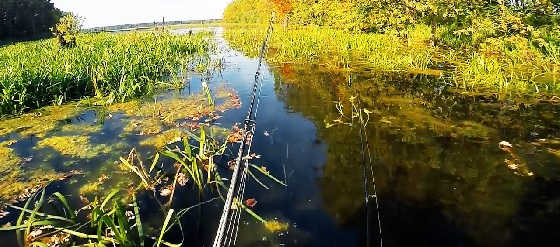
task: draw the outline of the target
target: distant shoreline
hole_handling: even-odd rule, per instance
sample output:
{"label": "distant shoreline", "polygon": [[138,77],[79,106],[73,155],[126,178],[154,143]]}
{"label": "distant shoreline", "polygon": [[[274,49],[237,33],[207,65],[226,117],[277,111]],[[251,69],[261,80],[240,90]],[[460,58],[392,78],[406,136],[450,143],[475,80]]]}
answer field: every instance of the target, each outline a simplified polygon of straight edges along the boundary
{"label": "distant shoreline", "polygon": [[108,26],[88,28],[82,29],[82,32],[89,32],[110,31],[114,31],[130,29],[142,29],[153,28],[154,26],[171,25],[195,24],[207,24],[216,23],[222,21],[222,19],[207,19],[205,20],[199,20],[167,21],[163,22],[163,20],[151,22],[131,24],[125,24]]}

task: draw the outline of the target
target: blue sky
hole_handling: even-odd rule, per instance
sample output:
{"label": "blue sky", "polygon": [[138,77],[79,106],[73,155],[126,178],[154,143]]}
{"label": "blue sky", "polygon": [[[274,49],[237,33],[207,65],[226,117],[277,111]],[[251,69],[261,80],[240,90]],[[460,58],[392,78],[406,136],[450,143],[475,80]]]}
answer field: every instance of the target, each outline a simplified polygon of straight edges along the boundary
{"label": "blue sky", "polygon": [[166,20],[192,20],[221,18],[224,9],[231,0],[52,0],[56,7],[64,11],[69,11],[77,14],[85,19],[84,28],[133,23],[161,21],[164,16]]}

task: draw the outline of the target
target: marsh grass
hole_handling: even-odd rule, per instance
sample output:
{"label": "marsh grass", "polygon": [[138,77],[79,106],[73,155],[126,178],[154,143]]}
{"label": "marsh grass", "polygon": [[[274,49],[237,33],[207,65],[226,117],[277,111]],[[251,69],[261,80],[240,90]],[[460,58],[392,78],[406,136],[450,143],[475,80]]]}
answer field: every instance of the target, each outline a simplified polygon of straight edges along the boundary
{"label": "marsh grass", "polygon": [[459,63],[456,72],[456,80],[457,86],[470,90],[477,91],[493,91],[498,93],[501,97],[511,94],[527,94],[531,95],[540,94],[557,94],[560,90],[560,48],[550,43],[543,43],[540,49],[536,46],[530,43],[528,39],[516,36],[502,39],[488,39],[483,43],[478,51],[473,53],[468,61],[464,63]]}
{"label": "marsh grass", "polygon": [[[352,61],[365,62],[372,68],[385,71],[406,71],[410,69],[427,69],[432,63],[432,57],[435,50],[428,42],[430,35],[425,26],[420,26],[410,29],[407,35],[408,38],[403,40],[398,33],[375,34],[371,33],[353,33],[346,31],[326,28],[312,27],[298,27],[285,30],[277,26],[269,43],[270,52],[267,60],[278,63],[314,63],[325,64],[341,68]],[[230,42],[231,46],[244,52],[251,56],[257,56],[260,43],[264,38],[266,28],[257,26],[253,27],[236,26],[227,26],[224,36]]]}
{"label": "marsh grass", "polygon": [[[430,27],[426,25],[416,25],[403,31],[388,31],[384,33],[355,33],[323,27],[306,26],[302,27],[294,26],[288,29],[276,27],[269,45],[268,61],[278,64],[317,64],[335,69],[364,68],[371,70],[405,72],[416,74],[427,74],[438,78],[444,76],[459,89],[482,94],[498,94],[500,99],[530,96],[552,96],[560,93],[560,49],[557,43],[549,41],[552,33],[535,34],[530,38],[515,36],[494,38],[480,30],[467,37],[452,33],[452,29],[442,27],[437,29],[435,34],[436,44]],[[258,55],[259,42],[264,39],[265,26],[253,25],[225,24],[224,36],[230,43],[232,47],[254,57]]]}
{"label": "marsh grass", "polygon": [[164,78],[174,74],[184,61],[195,54],[205,54],[210,51],[211,45],[207,39],[208,33],[200,33],[191,36],[183,35],[175,35],[165,32],[133,32],[131,33],[109,34],[105,33],[95,34],[82,34],[77,37],[77,46],[72,48],[63,48],[53,39],[31,42],[18,43],[0,48],[0,114],[15,114],[50,104],[58,104],[88,96],[108,96],[119,102],[154,92]]}

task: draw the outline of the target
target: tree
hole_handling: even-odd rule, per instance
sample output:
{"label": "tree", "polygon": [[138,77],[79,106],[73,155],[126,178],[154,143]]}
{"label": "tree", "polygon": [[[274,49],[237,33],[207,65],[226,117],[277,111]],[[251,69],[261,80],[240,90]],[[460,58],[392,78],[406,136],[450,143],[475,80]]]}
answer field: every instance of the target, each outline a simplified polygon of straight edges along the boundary
{"label": "tree", "polygon": [[293,9],[293,7],[292,0],[272,0],[273,4],[274,5],[276,10],[279,15],[279,16],[284,18],[284,27],[287,28],[288,24],[289,15]]}
{"label": "tree", "polygon": [[54,4],[49,0],[0,0],[0,40],[27,40],[45,37],[50,35],[49,28],[54,26],[58,20],[62,15],[61,11],[54,7]]}
{"label": "tree", "polygon": [[224,11],[223,20],[228,23],[265,23],[269,20],[270,16],[270,11],[273,7],[270,0],[234,0],[228,5]]}
{"label": "tree", "polygon": [[74,47],[76,44],[76,36],[79,32],[81,28],[81,23],[80,19],[76,16],[69,13],[62,17],[59,22],[55,27],[51,28],[51,30],[58,40],[62,47]]}

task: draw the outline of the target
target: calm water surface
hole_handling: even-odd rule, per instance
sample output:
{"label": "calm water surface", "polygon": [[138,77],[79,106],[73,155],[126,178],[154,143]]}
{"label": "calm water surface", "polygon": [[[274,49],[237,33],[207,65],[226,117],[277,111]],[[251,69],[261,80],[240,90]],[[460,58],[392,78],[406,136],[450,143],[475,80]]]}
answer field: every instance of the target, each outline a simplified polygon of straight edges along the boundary
{"label": "calm water surface", "polygon": [[[362,175],[361,143],[358,128],[342,125],[326,128],[326,122],[340,118],[335,102],[347,102],[354,95],[358,95],[364,107],[372,112],[366,131],[373,157],[382,225],[384,246],[515,246],[552,245],[559,241],[560,217],[560,106],[535,103],[518,104],[497,101],[493,96],[481,96],[457,93],[444,79],[403,73],[375,73],[356,62],[352,70],[336,70],[318,66],[287,64],[263,66],[263,85],[253,151],[263,156],[254,163],[266,166],[271,173],[287,183],[287,188],[270,182],[268,191],[250,179],[245,197],[257,199],[255,212],[267,219],[277,219],[290,224],[289,230],[280,234],[269,234],[261,224],[245,213],[241,221],[238,246],[365,246],[369,235],[374,247],[378,239],[375,209],[370,210],[370,233],[366,233],[367,218]],[[208,83],[213,89],[225,85],[236,90],[243,102],[242,108],[226,111],[218,122],[219,126],[228,128],[245,117],[257,60],[231,49],[222,36],[222,29],[215,29],[219,52],[218,57],[223,59],[223,69],[211,75]],[[223,203],[216,201],[194,211],[184,218],[185,234],[189,246],[210,246],[214,236]],[[92,134],[92,140],[98,143],[123,142],[118,137],[130,116],[116,115],[102,123],[102,131]],[[79,163],[74,166],[100,174],[99,162],[124,155],[122,151]],[[161,98],[199,93],[201,76],[192,74],[190,88],[155,96]],[[31,149],[37,143],[32,138],[15,143],[15,148],[22,157],[42,155]],[[183,190],[174,205],[186,208],[199,198]],[[161,216],[150,211],[151,203],[147,200],[140,205],[148,223],[161,221]],[[71,124],[95,121],[98,112],[88,111],[73,120]],[[141,137],[129,137],[124,140],[126,149],[136,146]],[[72,185],[62,184],[53,189],[73,192]],[[501,149],[498,144],[503,141],[510,143],[512,148]],[[4,234],[5,243],[13,243],[13,236]],[[154,150],[140,150],[148,154]],[[62,164],[62,158],[53,164]]]}
{"label": "calm water surface", "polygon": [[[284,244],[288,246],[364,246],[366,242],[366,216],[363,195],[361,148],[358,129],[345,126],[325,127],[325,121],[339,118],[334,101],[347,102],[350,96],[359,94],[365,108],[374,111],[366,129],[375,164],[384,246],[525,246],[556,243],[560,238],[555,232],[560,226],[560,155],[560,107],[548,104],[500,102],[494,96],[480,96],[457,93],[445,80],[421,75],[386,73],[375,73],[356,63],[352,72],[329,69],[320,66],[270,65],[264,79],[264,96],[257,127],[256,152],[263,155],[263,162],[270,165],[273,174],[282,174],[285,167],[288,187],[266,191],[256,186],[249,188],[246,193],[259,199],[259,211],[291,222],[292,226],[288,233],[273,240],[256,234],[253,224],[244,225],[240,234],[242,243],[248,246],[267,243]],[[234,71],[224,73],[224,77],[244,93],[254,71],[255,61],[234,52],[225,59]],[[377,220],[370,218],[370,238],[375,244]],[[504,151],[498,145],[503,140],[514,146]],[[269,137],[262,135],[265,131],[272,133]]]}

